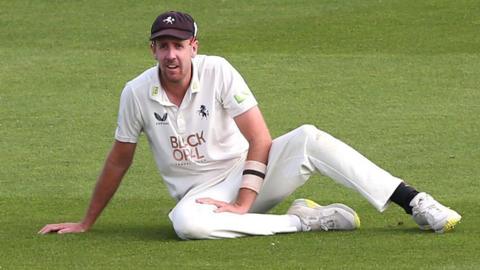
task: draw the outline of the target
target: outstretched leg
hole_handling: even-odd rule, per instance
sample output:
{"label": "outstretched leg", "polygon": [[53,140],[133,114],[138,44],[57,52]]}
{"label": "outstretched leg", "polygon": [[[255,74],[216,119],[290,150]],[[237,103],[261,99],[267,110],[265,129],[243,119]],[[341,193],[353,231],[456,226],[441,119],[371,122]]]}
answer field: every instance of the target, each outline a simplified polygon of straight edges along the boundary
{"label": "outstretched leg", "polygon": [[385,210],[389,201],[393,201],[404,209],[422,229],[431,229],[437,232],[449,231],[460,221],[461,217],[458,213],[444,206],[425,193],[420,193],[386,171],[379,167],[352,148],[339,140],[311,125],[305,125],[274,140],[270,152],[267,173],[262,189],[253,206],[251,212],[263,213],[269,210],[306,182],[313,173],[318,172],[329,177],[337,182],[357,191],[371,203],[379,211]]}
{"label": "outstretched leg", "polygon": [[267,173],[262,189],[252,209],[253,212],[265,212],[280,202],[308,180],[311,175],[318,172],[329,177],[342,185],[356,190],[380,211],[384,210],[391,195],[402,181],[376,165],[352,148],[334,137],[310,125],[304,125],[274,140],[270,152]]}

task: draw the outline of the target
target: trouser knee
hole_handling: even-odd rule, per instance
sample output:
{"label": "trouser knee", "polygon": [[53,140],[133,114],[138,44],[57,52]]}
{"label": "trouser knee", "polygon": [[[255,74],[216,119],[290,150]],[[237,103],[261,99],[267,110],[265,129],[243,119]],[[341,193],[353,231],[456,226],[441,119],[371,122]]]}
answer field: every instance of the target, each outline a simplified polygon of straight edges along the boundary
{"label": "trouser knee", "polygon": [[211,229],[208,222],[209,218],[203,215],[194,209],[190,209],[186,207],[175,207],[169,215],[171,221],[174,229],[178,237],[185,240],[203,239],[207,239],[211,238]]}
{"label": "trouser knee", "polygon": [[301,149],[306,147],[306,144],[313,142],[317,145],[329,140],[333,137],[325,132],[318,129],[314,125],[305,124],[292,131],[293,135],[288,143],[290,147],[297,148]]}
{"label": "trouser knee", "polygon": [[317,136],[317,135],[322,132],[313,125],[307,124],[306,124],[297,128],[296,131],[298,132],[298,136],[305,139],[309,138],[313,138]]}

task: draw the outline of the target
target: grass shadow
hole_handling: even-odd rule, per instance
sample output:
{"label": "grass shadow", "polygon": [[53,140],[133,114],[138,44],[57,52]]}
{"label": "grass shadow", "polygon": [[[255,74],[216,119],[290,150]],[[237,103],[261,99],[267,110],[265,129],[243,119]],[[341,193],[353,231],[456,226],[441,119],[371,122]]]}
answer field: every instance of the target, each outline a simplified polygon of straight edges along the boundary
{"label": "grass shadow", "polygon": [[127,240],[173,242],[182,241],[176,234],[171,225],[163,224],[154,225],[136,224],[104,224],[95,228],[89,233],[96,238],[121,238]]}
{"label": "grass shadow", "polygon": [[428,230],[422,230],[417,227],[411,226],[413,227],[401,226],[395,226],[391,225],[393,226],[373,227],[366,227],[360,228],[360,231],[362,231],[369,234],[376,234],[380,235],[387,234],[392,236],[397,235],[420,235],[435,234],[435,232]]}

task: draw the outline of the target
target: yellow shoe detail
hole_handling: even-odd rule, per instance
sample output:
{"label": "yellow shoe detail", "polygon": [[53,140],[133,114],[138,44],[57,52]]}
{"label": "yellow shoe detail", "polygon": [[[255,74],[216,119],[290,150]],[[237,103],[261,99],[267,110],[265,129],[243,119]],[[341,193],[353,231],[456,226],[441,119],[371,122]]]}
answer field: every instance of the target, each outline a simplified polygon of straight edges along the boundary
{"label": "yellow shoe detail", "polygon": [[305,202],[307,207],[311,208],[315,208],[321,206],[312,200],[308,199],[304,199]]}
{"label": "yellow shoe detail", "polygon": [[358,216],[356,212],[354,215],[354,220],[356,227],[356,228],[360,228],[361,224],[359,216]]}
{"label": "yellow shoe detail", "polygon": [[447,232],[453,230],[454,227],[460,222],[461,218],[461,216],[457,216],[457,217],[452,218],[448,220],[444,226],[443,230],[440,232]]}

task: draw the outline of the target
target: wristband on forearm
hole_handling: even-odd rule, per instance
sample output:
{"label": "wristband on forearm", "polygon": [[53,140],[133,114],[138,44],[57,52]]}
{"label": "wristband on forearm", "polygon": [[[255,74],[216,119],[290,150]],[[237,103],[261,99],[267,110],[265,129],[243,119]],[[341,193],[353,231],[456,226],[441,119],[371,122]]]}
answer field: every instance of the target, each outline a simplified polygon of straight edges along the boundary
{"label": "wristband on forearm", "polygon": [[242,179],[241,188],[246,188],[254,191],[258,194],[262,186],[266,171],[266,165],[260,162],[251,160],[247,160],[245,163]]}

